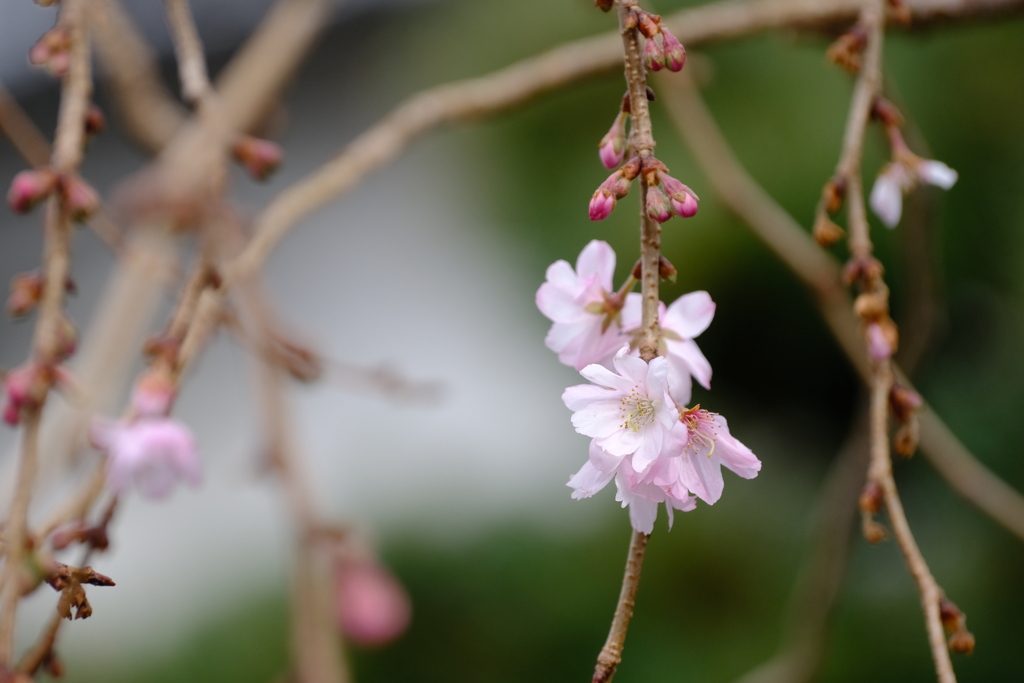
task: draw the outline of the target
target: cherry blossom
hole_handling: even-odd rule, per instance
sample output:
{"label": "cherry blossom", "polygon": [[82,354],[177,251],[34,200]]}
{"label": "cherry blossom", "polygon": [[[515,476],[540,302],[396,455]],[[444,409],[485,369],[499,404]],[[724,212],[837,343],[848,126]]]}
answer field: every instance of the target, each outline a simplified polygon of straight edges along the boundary
{"label": "cherry blossom", "polygon": [[743,478],[750,479],[756,477],[761,467],[761,463],[751,450],[730,434],[726,419],[720,415],[702,409],[698,406],[681,412],[680,421],[686,432],[685,444],[677,471],[671,471],[670,476],[658,483],[670,482],[673,475],[678,477],[678,483],[709,504],[715,504],[723,494],[724,482],[720,467],[724,466]]}
{"label": "cherry blossom", "polygon": [[888,228],[893,228],[899,223],[902,213],[903,196],[922,183],[933,185],[948,190],[958,181],[958,173],[941,161],[922,159],[907,150],[901,150],[897,160],[886,165],[879,174],[873,187],[869,199],[870,206]]}
{"label": "cherry blossom", "polygon": [[568,408],[574,412],[572,422],[577,432],[594,438],[594,443],[599,449],[613,458],[630,457],[631,468],[640,473],[645,473],[660,455],[680,414],[667,391],[668,361],[664,358],[656,358],[649,363],[628,355],[629,345],[622,347],[613,360],[615,371],[596,364],[587,366],[580,373],[593,383],[566,388],[562,398]]}
{"label": "cherry blossom", "polygon": [[[693,338],[705,331],[712,321],[716,307],[707,291],[697,291],[683,295],[666,308],[663,303],[659,305],[659,320],[662,330],[661,354],[667,358],[669,363],[668,385],[670,394],[677,404],[685,406],[690,403],[692,392],[691,376],[707,389],[711,388],[712,368]],[[627,296],[621,317],[623,329],[630,333],[640,327],[642,298],[640,294],[633,293]]]}
{"label": "cherry blossom", "polygon": [[353,643],[364,646],[380,646],[392,641],[406,631],[411,619],[411,602],[405,589],[395,576],[377,561],[342,561],[334,569],[335,609],[335,620],[340,631]]}
{"label": "cherry blossom", "polygon": [[539,310],[554,323],[545,339],[546,346],[557,353],[560,361],[579,370],[594,363],[607,363],[625,339],[617,319],[620,307],[613,298],[612,279],[615,267],[615,253],[606,242],[595,240],[589,243],[579,255],[575,270],[564,260],[557,261],[548,268],[545,283],[537,290],[536,301]]}
{"label": "cherry blossom", "polygon": [[108,453],[106,472],[107,485],[115,492],[124,492],[133,482],[145,496],[156,499],[165,497],[172,491],[177,480],[182,479],[197,485],[201,479],[201,464],[192,434],[185,425],[171,418],[145,418],[130,422],[113,422],[98,418],[91,423],[90,438],[94,446]]}

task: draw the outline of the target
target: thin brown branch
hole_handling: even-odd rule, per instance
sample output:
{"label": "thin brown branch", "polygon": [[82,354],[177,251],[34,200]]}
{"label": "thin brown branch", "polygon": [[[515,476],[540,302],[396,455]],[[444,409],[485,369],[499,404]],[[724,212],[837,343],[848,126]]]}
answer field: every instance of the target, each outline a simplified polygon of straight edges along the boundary
{"label": "thin brown branch", "polygon": [[167,20],[170,27],[178,63],[178,69],[183,98],[191,104],[196,105],[212,91],[207,71],[204,49],[194,22],[193,16],[187,0],[165,0]]}
{"label": "thin brown branch", "polygon": [[[277,244],[303,218],[349,190],[375,170],[390,162],[418,137],[443,124],[492,115],[579,80],[609,71],[622,65],[622,45],[618,34],[612,32],[567,43],[484,76],[440,85],[411,96],[371,128],[362,133],[321,168],[280,193],[263,211],[256,222],[255,237],[237,263],[244,272],[255,272]],[[662,20],[686,46],[744,37],[764,31],[788,27],[821,27],[855,19],[860,8],[861,0],[730,0],[682,10]],[[963,19],[1024,10],[1024,0],[904,0],[913,14],[914,28],[945,19]]]}
{"label": "thin brown branch", "polygon": [[36,168],[43,168],[49,164],[51,155],[49,142],[34,124],[2,84],[0,84],[0,129],[6,135],[20,155],[32,166]]}
{"label": "thin brown branch", "polygon": [[[850,296],[841,283],[841,267],[835,259],[816,245],[810,236],[749,174],[737,158],[692,84],[685,78],[659,79],[659,100],[666,104],[680,133],[717,193],[730,210],[737,214],[758,238],[808,287],[833,337],[866,385],[870,376],[864,341],[850,307]],[[972,454],[929,406],[924,405],[919,413],[921,451],[955,492],[1024,541],[1024,497],[989,470]],[[905,386],[913,386],[897,369],[898,381]]]}
{"label": "thin brown branch", "polygon": [[632,534],[622,586],[608,638],[599,655],[592,683],[610,683],[621,660],[627,630],[632,616],[644,558],[649,536],[634,530]]}

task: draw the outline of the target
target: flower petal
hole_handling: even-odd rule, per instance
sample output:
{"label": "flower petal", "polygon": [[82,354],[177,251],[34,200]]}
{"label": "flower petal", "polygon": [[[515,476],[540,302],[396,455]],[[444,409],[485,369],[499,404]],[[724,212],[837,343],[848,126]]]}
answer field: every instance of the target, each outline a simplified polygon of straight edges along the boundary
{"label": "flower petal", "polygon": [[712,321],[716,307],[709,294],[705,291],[695,291],[682,296],[675,300],[667,309],[663,317],[662,326],[671,330],[684,339],[692,339],[705,331]]}
{"label": "flower petal", "polygon": [[614,273],[616,261],[615,251],[605,241],[593,240],[582,250],[578,258],[576,272],[581,281],[596,275],[596,280],[606,292],[612,292],[612,280]]}
{"label": "flower petal", "polygon": [[918,175],[922,182],[936,186],[946,190],[950,189],[958,181],[958,173],[943,162],[935,160],[922,160],[916,168]]}
{"label": "flower petal", "polygon": [[682,466],[680,470],[680,479],[688,489],[707,503],[714,504],[721,497],[724,487],[724,480],[721,473],[721,463],[716,454],[708,456],[709,449],[702,448],[695,450],[690,450],[683,455]]}
{"label": "flower petal", "polygon": [[598,401],[618,400],[619,393],[614,390],[592,384],[586,384],[582,385],[577,385],[566,388],[562,395],[562,399],[567,408],[575,412],[584,409],[592,403]]}
{"label": "flower petal", "polygon": [[870,195],[869,202],[872,209],[885,225],[890,228],[894,228],[900,221],[902,210],[903,192],[898,182],[884,172],[876,180]]}
{"label": "flower petal", "polygon": [[[610,401],[596,401],[591,403],[585,408],[574,412],[571,420],[577,432],[591,437],[602,438],[607,438],[624,431],[619,428],[621,417],[620,404],[618,400]],[[636,449],[635,443],[630,450],[625,452],[608,449],[614,455],[626,454]]]}
{"label": "flower petal", "polygon": [[574,489],[571,498],[578,499],[589,498],[604,488],[612,479],[614,472],[605,473],[598,469],[588,460],[582,467],[569,481],[566,485]]}
{"label": "flower petal", "polygon": [[587,366],[579,372],[582,376],[595,384],[613,389],[624,394],[632,390],[636,383],[598,364],[593,364]]}
{"label": "flower petal", "polygon": [[720,457],[723,465],[738,475],[746,479],[751,479],[756,477],[761,468],[762,463],[751,450],[730,434],[725,417],[719,415],[714,418],[718,426],[718,446],[720,450],[715,451]]}

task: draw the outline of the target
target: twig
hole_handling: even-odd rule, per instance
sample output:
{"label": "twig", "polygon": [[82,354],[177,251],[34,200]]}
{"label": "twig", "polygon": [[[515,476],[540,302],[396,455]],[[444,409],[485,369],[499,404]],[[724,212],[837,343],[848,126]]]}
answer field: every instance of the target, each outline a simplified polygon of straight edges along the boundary
{"label": "twig", "polygon": [[16,149],[28,162],[32,166],[38,169],[47,166],[50,160],[50,144],[21,108],[2,84],[0,84],[0,128],[6,135]]}
{"label": "twig", "polygon": [[181,82],[183,98],[191,104],[196,105],[211,92],[203,46],[198,34],[190,8],[187,0],[165,0],[165,5],[168,23],[170,27],[178,63],[179,78]]}
{"label": "twig", "polygon": [[[685,72],[659,81],[659,100],[666,104],[681,135],[723,202],[740,217],[756,236],[808,287],[831,333],[860,377],[867,385],[870,376],[864,341],[851,310],[849,293],[841,286],[841,268],[834,258],[817,246],[808,234],[747,172],[737,159]],[[1024,541],[1024,498],[978,461],[928,405],[919,410],[921,451],[955,492]],[[896,368],[897,380],[906,387],[912,384]]]}
{"label": "twig", "polygon": [[[258,217],[252,242],[237,263],[243,271],[254,274],[278,242],[303,218],[357,185],[370,173],[395,159],[413,140],[440,125],[495,114],[572,83],[614,69],[622,64],[622,45],[619,36],[613,32],[567,43],[484,76],[440,85],[411,96],[372,127],[357,137],[321,168],[278,194]],[[768,30],[790,27],[821,27],[853,19],[860,9],[860,0],[835,0],[827,3],[814,0],[729,0],[681,10],[663,20],[682,43],[690,45],[740,38]],[[939,20],[978,17],[1024,9],[1024,0],[904,0],[913,15],[914,28]]]}
{"label": "twig", "polygon": [[622,586],[608,638],[600,653],[592,682],[597,683],[610,683],[622,658],[622,652],[629,623],[632,617],[636,594],[639,583],[645,551],[650,536],[634,530],[632,534]]}

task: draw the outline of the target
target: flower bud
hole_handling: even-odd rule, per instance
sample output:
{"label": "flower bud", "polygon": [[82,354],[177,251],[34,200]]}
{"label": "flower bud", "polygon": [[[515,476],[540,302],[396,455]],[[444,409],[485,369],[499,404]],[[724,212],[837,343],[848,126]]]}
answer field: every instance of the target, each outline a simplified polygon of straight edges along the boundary
{"label": "flower bud", "polygon": [[665,62],[668,69],[673,72],[678,72],[682,70],[685,64],[686,58],[685,48],[673,34],[663,27],[661,30],[663,47],[665,55]]}
{"label": "flower bud", "polygon": [[869,287],[879,279],[885,271],[880,261],[873,257],[869,256],[867,257],[857,257],[853,258],[844,266],[843,275],[844,282],[849,286],[858,281]]}
{"label": "flower bud", "polygon": [[976,643],[975,636],[965,629],[963,629],[953,634],[949,639],[948,646],[951,652],[969,655],[973,654]]}
{"label": "flower bud", "polygon": [[845,197],[846,189],[846,182],[844,178],[837,176],[830,179],[823,188],[822,193],[822,198],[825,204],[826,211],[830,214],[836,214],[841,208]]}
{"label": "flower bud", "polygon": [[276,170],[283,160],[283,150],[279,145],[271,141],[248,136],[239,136],[232,148],[232,153],[234,157],[254,179],[261,181],[265,180]]}
{"label": "flower bud", "polygon": [[812,233],[817,243],[823,248],[827,248],[838,242],[844,236],[845,232],[842,228],[830,219],[826,212],[820,212],[817,216],[813,228]]}
{"label": "flower bud", "polygon": [[664,190],[668,194],[672,208],[675,212],[682,217],[691,217],[697,213],[698,207],[698,199],[696,195],[690,188],[666,173],[663,172],[659,174],[663,183]]}
{"label": "flower bud", "polygon": [[871,111],[871,117],[887,126],[901,127],[904,123],[904,118],[895,105],[890,101],[884,98],[879,97],[874,101]]}
{"label": "flower bud", "polygon": [[19,172],[12,181],[7,197],[8,205],[15,213],[26,213],[52,193],[57,185],[58,177],[54,172],[48,169],[28,170]]}
{"label": "flower bud", "polygon": [[634,156],[627,161],[619,170],[619,173],[627,180],[631,181],[639,175],[642,167],[642,162],[640,158],[636,156]]}
{"label": "flower bud", "polygon": [[677,275],[678,271],[670,261],[662,255],[659,255],[659,275],[661,279],[674,284],[677,280]]}
{"label": "flower bud", "polygon": [[923,398],[915,391],[898,383],[894,383],[889,396],[890,409],[895,419],[901,422],[906,422],[923,404]]}
{"label": "flower bud", "polygon": [[57,332],[57,345],[55,351],[57,361],[63,361],[73,355],[77,347],[78,335],[77,328],[71,319],[65,314],[61,313],[56,330]]}
{"label": "flower bud", "polygon": [[137,417],[163,417],[168,415],[176,397],[177,389],[174,379],[167,364],[158,362],[142,373],[136,382],[132,392],[131,401],[131,409]]}
{"label": "flower bud", "polygon": [[3,415],[4,421],[13,426],[19,423],[22,410],[27,409],[35,409],[40,407],[53,380],[53,371],[30,360],[25,364],[9,372],[3,382],[7,400]]}
{"label": "flower bud", "polygon": [[883,491],[881,485],[873,481],[869,481],[865,486],[859,498],[859,508],[862,513],[870,515],[876,514],[880,511],[883,500]]}
{"label": "flower bud", "polygon": [[862,521],[862,532],[866,540],[872,544],[877,544],[884,540],[888,535],[886,528],[868,517],[865,517]]}
{"label": "flower bud", "polygon": [[877,323],[872,323],[867,326],[866,332],[869,354],[874,361],[879,362],[890,358],[894,352],[894,348],[889,342],[881,326]]}
{"label": "flower bud", "polygon": [[646,68],[650,71],[660,71],[665,65],[665,55],[661,46],[652,38],[648,38],[645,42],[642,56]]}
{"label": "flower bud", "polygon": [[27,314],[35,308],[42,296],[43,284],[43,275],[37,271],[14,276],[11,281],[10,292],[7,302],[7,313],[13,317],[19,317]]}
{"label": "flower bud", "polygon": [[862,319],[868,321],[874,321],[888,315],[889,307],[886,296],[879,293],[865,293],[858,296],[854,303],[854,312]]}
{"label": "flower bud", "polygon": [[920,435],[919,434],[919,422],[916,416],[913,416],[899,428],[894,436],[893,447],[896,452],[903,457],[908,458],[912,457],[918,448]]}
{"label": "flower bud", "polygon": [[94,136],[102,133],[106,125],[106,119],[101,109],[94,103],[90,103],[84,121],[86,136]]}
{"label": "flower bud", "polygon": [[828,49],[826,55],[827,59],[853,73],[859,72],[861,64],[861,55],[867,43],[867,31],[862,25],[857,25],[849,31],[838,38]]}
{"label": "flower bud", "polygon": [[60,77],[66,74],[70,65],[70,50],[71,42],[69,32],[64,27],[58,26],[45,33],[32,47],[29,52],[29,62],[33,65],[42,67],[48,70],[52,75]]}
{"label": "flower bud", "polygon": [[610,11],[614,4],[614,0],[595,0],[595,6],[605,12]]}
{"label": "flower bud", "polygon": [[589,218],[594,221],[602,220],[610,215],[615,206],[616,200],[610,191],[603,188],[599,188],[592,197],[589,207]]}
{"label": "flower bud", "polygon": [[626,138],[625,114],[620,111],[609,130],[599,144],[599,156],[604,166],[609,169],[615,168],[622,163],[624,157]]}
{"label": "flower bud", "polygon": [[361,646],[381,646],[394,640],[406,630],[411,620],[411,604],[408,594],[394,575],[383,566],[373,561],[342,561],[336,566],[334,574],[335,592],[335,617],[338,628],[349,641]]}
{"label": "flower bud", "polygon": [[663,190],[657,186],[651,186],[647,188],[646,203],[647,215],[652,219],[660,223],[667,221],[672,215],[672,208],[668,199]]}
{"label": "flower bud", "polygon": [[61,193],[66,206],[73,220],[80,221],[85,221],[98,210],[100,203],[99,194],[78,175],[65,175],[61,181]]}
{"label": "flower bud", "polygon": [[638,26],[639,30],[644,37],[649,40],[653,40],[658,35],[661,30],[660,25],[660,16],[651,14],[642,10],[638,11]]}

